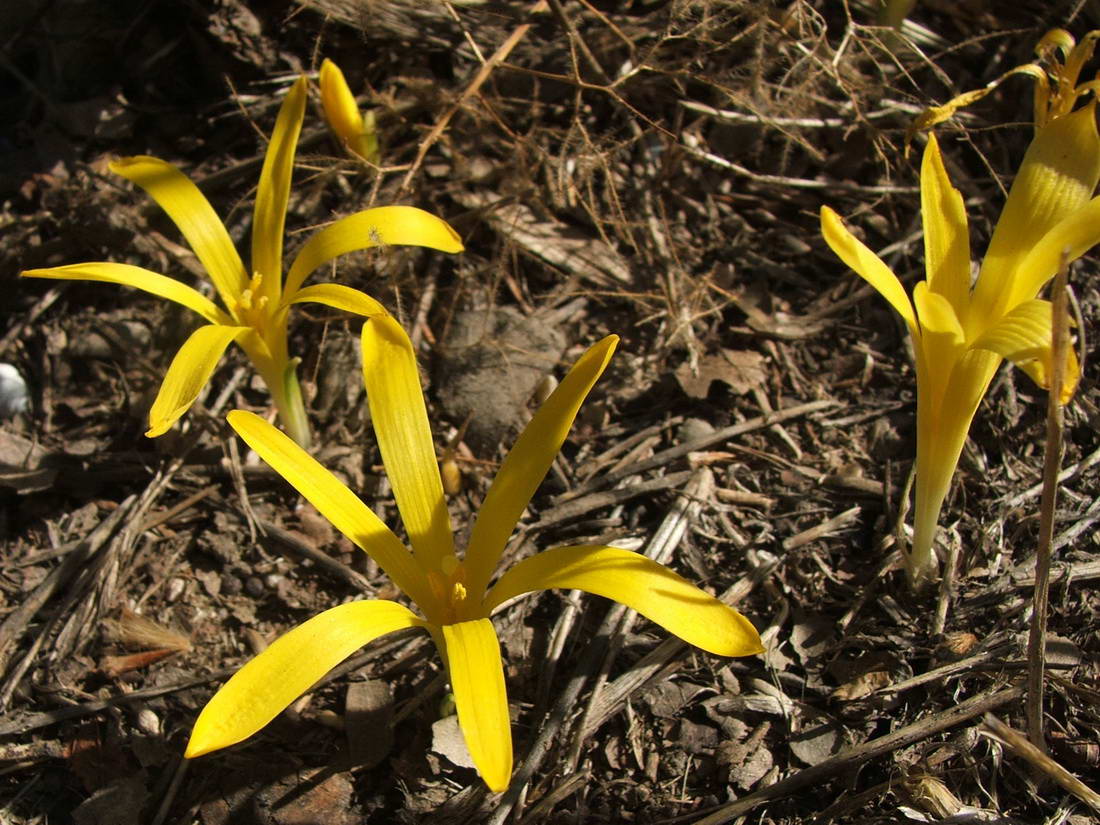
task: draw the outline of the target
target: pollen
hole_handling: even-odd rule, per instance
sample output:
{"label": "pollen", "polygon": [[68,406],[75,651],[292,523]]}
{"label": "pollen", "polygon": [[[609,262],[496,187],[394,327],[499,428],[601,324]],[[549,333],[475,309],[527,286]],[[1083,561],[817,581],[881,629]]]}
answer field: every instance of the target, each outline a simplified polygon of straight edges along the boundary
{"label": "pollen", "polygon": [[454,605],[465,601],[468,592],[462,583],[455,581],[452,586],[451,603]]}

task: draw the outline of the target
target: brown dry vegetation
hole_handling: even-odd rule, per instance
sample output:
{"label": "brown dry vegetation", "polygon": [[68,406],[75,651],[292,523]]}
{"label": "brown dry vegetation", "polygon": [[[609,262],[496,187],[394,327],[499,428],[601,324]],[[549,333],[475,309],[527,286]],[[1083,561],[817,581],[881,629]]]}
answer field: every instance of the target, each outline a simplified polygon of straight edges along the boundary
{"label": "brown dry vegetation", "polygon": [[[555,0],[535,15],[527,2],[348,0],[87,3],[51,0],[2,7],[0,183],[4,297],[0,355],[29,377],[34,409],[0,426],[0,822],[102,823],[615,822],[1093,822],[1088,808],[991,736],[983,712],[1024,728],[1022,689],[1043,450],[1044,394],[1010,369],[1001,372],[980,412],[943,517],[942,548],[956,559],[957,583],[940,597],[912,598],[897,567],[895,523],[914,450],[914,378],[902,324],[823,245],[816,224],[821,204],[833,205],[910,280],[922,270],[914,159],[903,156],[903,134],[914,113],[1026,61],[1036,40],[1054,24],[1081,34],[1100,25],[1095,3],[919,3],[902,35],[872,26],[875,12],[861,3],[716,0]],[[401,635],[371,645],[248,743],[188,764],[180,756],[195,715],[220,681],[270,638],[340,600],[389,593],[391,585],[266,467],[249,462],[223,421],[234,406],[264,411],[268,400],[236,356],[223,364],[202,404],[162,440],[144,439],[144,414],[172,353],[193,321],[168,305],[103,284],[16,281],[20,269],[109,258],[191,279],[199,266],[155,206],[105,170],[108,156],[151,153],[175,162],[201,183],[238,239],[246,236],[259,160],[284,89],[330,56],[378,113],[386,168],[369,171],[340,156],[315,109],[307,120],[288,223],[291,247],[305,228],[374,203],[413,203],[448,218],[468,247],[459,258],[395,248],[342,260],[337,278],[375,294],[406,322],[419,346],[440,451],[469,419],[458,457],[465,488],[450,501],[456,524],[466,524],[540,382],[610,331],[624,340],[508,551],[517,557],[553,543],[593,541],[645,549],[741,607],[768,641],[766,656],[726,662],[691,650],[598,599],[551,593],[522,601],[498,617],[513,710],[518,782],[503,798],[490,795],[450,748],[439,663],[427,638]],[[1056,573],[1051,602],[1047,728],[1052,758],[1092,786],[1099,784],[1096,541],[1100,481],[1094,333],[1100,295],[1089,258],[1073,272],[1087,334],[1085,380],[1067,415],[1067,466],[1056,523]],[[314,310],[297,314],[292,341],[304,364],[320,459],[396,524],[366,415],[355,350],[358,321]],[[976,251],[982,249],[1029,138],[1029,81],[1019,77],[939,131],[951,173],[967,200]],[[515,43],[476,87],[477,72],[512,35]]]}

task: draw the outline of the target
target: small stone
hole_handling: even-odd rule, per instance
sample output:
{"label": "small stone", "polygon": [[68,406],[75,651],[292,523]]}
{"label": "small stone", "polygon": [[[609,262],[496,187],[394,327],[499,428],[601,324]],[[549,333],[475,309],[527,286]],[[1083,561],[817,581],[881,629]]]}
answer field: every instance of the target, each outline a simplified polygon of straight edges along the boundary
{"label": "small stone", "polygon": [[258,576],[249,576],[245,582],[245,590],[250,597],[258,598],[263,595],[265,590],[264,583]]}
{"label": "small stone", "polygon": [[182,578],[174,577],[168,581],[166,592],[166,600],[171,603],[177,601],[183,593],[186,587],[186,582]]}
{"label": "small stone", "polygon": [[715,432],[715,428],[708,422],[699,418],[689,418],[683,422],[679,429],[678,436],[680,443],[689,443],[707,437]]}
{"label": "small stone", "polygon": [[13,365],[5,363],[0,363],[0,418],[8,418],[27,410],[29,403],[29,396],[26,383],[21,375]]}
{"label": "small stone", "polygon": [[156,713],[148,708],[142,708],[139,712],[137,718],[137,725],[140,730],[147,735],[154,736],[159,734],[161,729],[160,720]]}

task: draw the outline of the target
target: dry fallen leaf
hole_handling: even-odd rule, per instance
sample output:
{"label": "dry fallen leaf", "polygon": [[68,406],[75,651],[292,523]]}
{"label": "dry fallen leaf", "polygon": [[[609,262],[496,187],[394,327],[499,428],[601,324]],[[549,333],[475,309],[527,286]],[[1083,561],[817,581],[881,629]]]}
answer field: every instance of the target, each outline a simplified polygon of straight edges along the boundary
{"label": "dry fallen leaf", "polygon": [[833,700],[842,702],[853,701],[867,696],[891,684],[891,678],[888,671],[876,670],[861,675],[841,685],[832,692],[831,696]]}
{"label": "dry fallen leaf", "polygon": [[128,672],[142,669],[179,652],[179,649],[165,648],[118,656],[106,656],[102,661],[100,669],[106,676],[114,678]]}
{"label": "dry fallen leaf", "polygon": [[764,367],[764,357],[757,352],[722,348],[719,352],[704,356],[699,362],[697,370],[693,371],[689,362],[682,363],[675,371],[675,376],[685,393],[692,398],[702,399],[707,397],[712,381],[720,381],[729,385],[734,393],[741,395],[763,385],[766,379]]}
{"label": "dry fallen leaf", "polygon": [[979,640],[976,635],[967,631],[953,631],[946,633],[937,651],[947,657],[954,658],[964,656],[970,652]]}

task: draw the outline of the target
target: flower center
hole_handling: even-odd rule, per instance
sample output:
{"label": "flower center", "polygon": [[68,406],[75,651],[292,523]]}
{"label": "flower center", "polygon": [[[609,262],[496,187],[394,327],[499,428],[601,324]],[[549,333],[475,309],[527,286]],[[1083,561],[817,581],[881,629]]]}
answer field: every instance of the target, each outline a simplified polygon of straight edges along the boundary
{"label": "flower center", "polygon": [[267,296],[262,295],[262,287],[263,275],[257,271],[252,277],[248,287],[235,300],[231,309],[233,315],[242,326],[249,326],[262,334],[267,320],[267,308],[269,301]]}
{"label": "flower center", "polygon": [[440,560],[440,569],[432,572],[429,576],[433,591],[441,603],[445,614],[445,621],[449,623],[461,620],[466,611],[468,592],[464,584],[465,574],[464,565],[453,555],[449,555]]}

